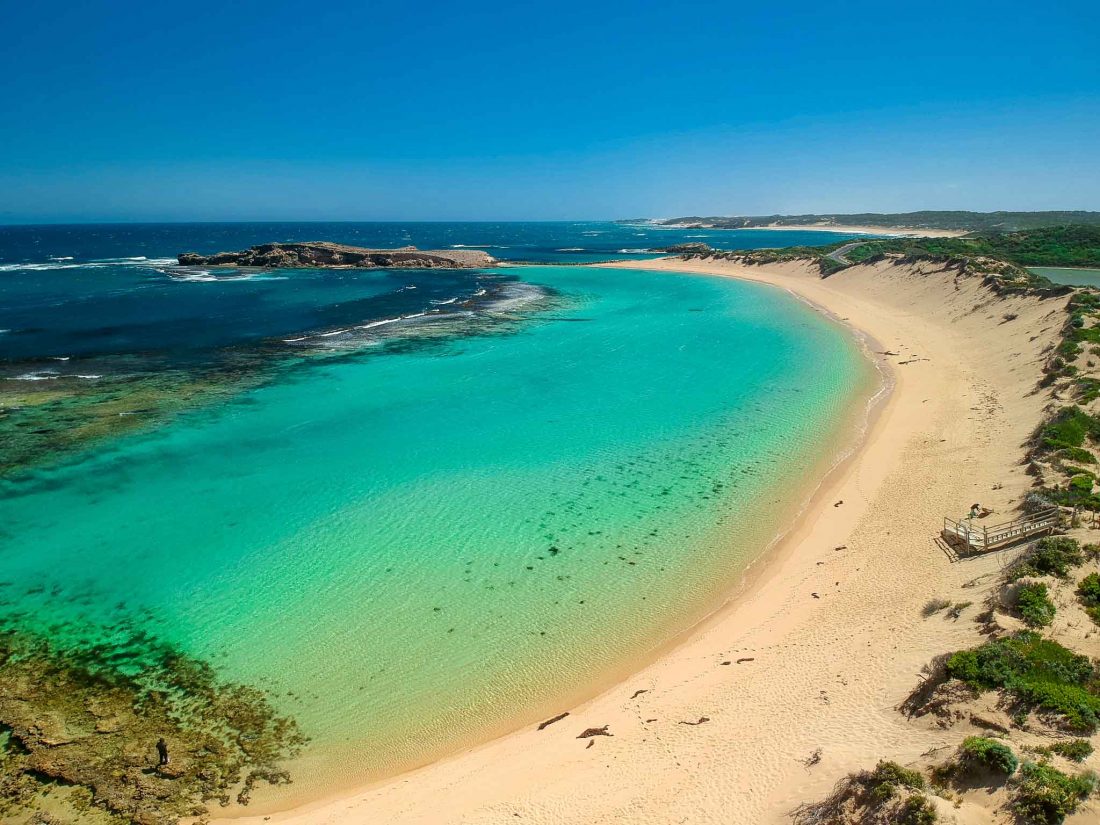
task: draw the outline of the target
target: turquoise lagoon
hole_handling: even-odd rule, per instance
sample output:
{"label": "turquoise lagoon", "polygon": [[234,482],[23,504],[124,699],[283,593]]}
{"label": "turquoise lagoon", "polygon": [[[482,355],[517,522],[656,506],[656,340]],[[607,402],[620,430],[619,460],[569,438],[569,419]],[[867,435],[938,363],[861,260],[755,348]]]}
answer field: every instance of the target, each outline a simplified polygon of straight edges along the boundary
{"label": "turquoise lagoon", "polygon": [[108,623],[124,618],[213,662],[228,677],[264,686],[313,739],[296,774],[300,793],[387,775],[569,707],[657,651],[717,606],[836,457],[876,382],[872,369],[847,331],[780,290],[731,280],[627,270],[542,266],[506,271],[561,293],[565,302],[503,335],[460,337],[426,348],[315,361],[218,407],[193,411],[150,433],[120,439],[11,487],[0,504],[0,597],[43,627],[61,621]]}

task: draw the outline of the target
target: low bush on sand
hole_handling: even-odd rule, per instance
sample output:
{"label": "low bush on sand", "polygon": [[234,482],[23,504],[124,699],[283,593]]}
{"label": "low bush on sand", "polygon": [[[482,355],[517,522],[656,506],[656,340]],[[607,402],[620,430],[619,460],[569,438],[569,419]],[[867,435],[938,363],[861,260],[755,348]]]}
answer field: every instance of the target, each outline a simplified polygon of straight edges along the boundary
{"label": "low bush on sand", "polygon": [[1092,733],[1100,722],[1100,688],[1093,665],[1088,657],[1079,655],[1057,643],[1029,630],[1011,636],[990,641],[976,648],[955,652],[946,661],[946,674],[964,682],[977,691],[1001,690],[1013,697],[1025,707],[1038,709],[1058,716],[1067,729]]}
{"label": "low bush on sand", "polygon": [[791,814],[795,825],[826,825],[839,822],[898,823],[905,825],[931,825],[937,821],[936,809],[921,792],[927,785],[922,774],[891,761],[880,761],[873,771],[859,771],[841,779],[827,798],[819,802],[802,804]]}
{"label": "low bush on sand", "polygon": [[1012,568],[1010,577],[1014,580],[1028,576],[1038,577],[1051,576],[1062,579],[1068,578],[1070,569],[1084,563],[1084,554],[1077,540],[1064,536],[1050,536],[1040,540],[1032,551],[1027,554]]}
{"label": "low bush on sand", "polygon": [[959,750],[959,758],[962,765],[968,767],[981,767],[1003,774],[1010,775],[1016,771],[1019,763],[1017,758],[1011,749],[1006,745],[996,740],[983,737],[973,736],[964,740]]}
{"label": "low bush on sand", "polygon": [[1100,574],[1094,572],[1085,577],[1079,584],[1077,592],[1079,600],[1087,613],[1094,622],[1100,625]]}
{"label": "low bush on sand", "polygon": [[1095,790],[1097,782],[1096,775],[1090,772],[1072,776],[1062,772],[1044,762],[1037,763],[1027,762],[1022,767],[1012,794],[1012,807],[1016,814],[1026,822],[1042,825],[1060,825],[1068,815],[1073,814],[1081,803]]}
{"label": "low bush on sand", "polygon": [[1026,624],[1032,627],[1041,627],[1048,626],[1052,623],[1056,610],[1055,606],[1049,597],[1048,589],[1046,584],[1040,582],[1021,585],[1017,591],[1015,605],[1017,611]]}

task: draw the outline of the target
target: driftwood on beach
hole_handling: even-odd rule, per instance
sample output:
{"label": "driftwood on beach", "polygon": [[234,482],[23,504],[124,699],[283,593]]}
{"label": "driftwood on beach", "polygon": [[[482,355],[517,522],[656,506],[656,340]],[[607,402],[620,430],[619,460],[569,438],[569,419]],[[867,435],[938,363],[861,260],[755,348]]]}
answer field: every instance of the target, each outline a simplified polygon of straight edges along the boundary
{"label": "driftwood on beach", "polygon": [[391,249],[370,249],[328,242],[301,242],[297,243],[271,243],[254,246],[242,251],[217,253],[210,255],[189,252],[178,255],[179,264],[183,266],[229,266],[279,268],[367,268],[384,267],[407,268],[474,268],[494,265],[495,259],[483,251],[474,249],[448,250],[420,250],[413,246]]}

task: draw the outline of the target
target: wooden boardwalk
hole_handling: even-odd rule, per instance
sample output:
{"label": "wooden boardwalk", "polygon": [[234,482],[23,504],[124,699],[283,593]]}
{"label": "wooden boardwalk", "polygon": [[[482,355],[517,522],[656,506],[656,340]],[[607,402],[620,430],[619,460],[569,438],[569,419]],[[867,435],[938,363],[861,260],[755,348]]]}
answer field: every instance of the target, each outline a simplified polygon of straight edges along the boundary
{"label": "wooden boardwalk", "polygon": [[968,519],[957,521],[945,517],[941,536],[950,544],[968,553],[995,550],[1038,537],[1051,534],[1062,522],[1062,513],[1058,507],[1053,507],[1010,521],[990,526],[974,524],[974,520]]}

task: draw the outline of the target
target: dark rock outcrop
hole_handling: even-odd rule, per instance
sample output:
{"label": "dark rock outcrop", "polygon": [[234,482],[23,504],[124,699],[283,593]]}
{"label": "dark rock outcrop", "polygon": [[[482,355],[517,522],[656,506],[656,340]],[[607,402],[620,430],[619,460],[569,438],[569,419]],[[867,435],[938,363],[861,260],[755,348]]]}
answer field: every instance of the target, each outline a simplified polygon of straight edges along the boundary
{"label": "dark rock outcrop", "polygon": [[328,242],[265,243],[239,252],[220,252],[210,256],[191,252],[178,255],[179,264],[185,266],[220,266],[282,268],[333,268],[337,267],[360,268],[387,267],[410,268],[474,268],[493,265],[497,261],[485,252],[473,249],[424,251],[411,246],[397,249],[369,249]]}
{"label": "dark rock outcrop", "polygon": [[673,254],[705,254],[715,251],[712,247],[705,243],[699,242],[689,242],[685,243],[677,244],[665,248],[660,251]]}

